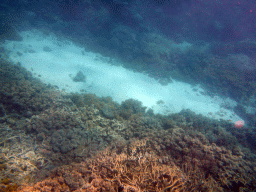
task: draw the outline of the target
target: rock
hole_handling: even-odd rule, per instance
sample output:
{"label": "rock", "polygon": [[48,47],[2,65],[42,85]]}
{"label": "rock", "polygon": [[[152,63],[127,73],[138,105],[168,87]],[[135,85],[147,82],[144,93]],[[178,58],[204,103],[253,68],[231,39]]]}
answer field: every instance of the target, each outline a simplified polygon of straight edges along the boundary
{"label": "rock", "polygon": [[44,46],[43,49],[45,52],[51,52],[52,50],[50,47],[46,46]]}
{"label": "rock", "polygon": [[84,74],[83,74],[80,70],[73,79],[74,82],[86,82],[86,78]]}

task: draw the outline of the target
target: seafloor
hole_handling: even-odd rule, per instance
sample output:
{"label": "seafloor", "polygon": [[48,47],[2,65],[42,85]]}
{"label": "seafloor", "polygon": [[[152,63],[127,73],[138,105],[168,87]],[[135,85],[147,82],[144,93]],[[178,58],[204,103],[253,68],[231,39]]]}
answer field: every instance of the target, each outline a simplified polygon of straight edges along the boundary
{"label": "seafloor", "polygon": [[116,103],[110,98],[100,98],[92,94],[75,94],[68,94],[50,85],[45,85],[17,63],[13,64],[0,59],[0,135],[1,139],[0,174],[1,180],[0,191],[42,191],[46,192],[73,191],[81,192],[88,191],[138,192],[143,191],[148,192],[159,191],[168,192],[195,191],[233,191],[253,191],[256,187],[256,151],[255,143],[256,135],[255,128],[245,127],[240,129],[234,128],[230,122],[214,120],[198,115],[188,110],[184,110],[179,113],[167,116],[154,114],[152,110],[147,111],[139,101],[129,99],[120,104]]}

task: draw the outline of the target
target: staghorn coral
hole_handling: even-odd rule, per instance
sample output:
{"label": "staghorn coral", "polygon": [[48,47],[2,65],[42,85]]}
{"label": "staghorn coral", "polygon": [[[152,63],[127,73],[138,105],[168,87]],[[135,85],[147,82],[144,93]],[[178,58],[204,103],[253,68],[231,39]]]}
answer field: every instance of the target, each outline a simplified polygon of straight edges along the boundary
{"label": "staghorn coral", "polygon": [[139,157],[134,154],[130,156],[124,153],[118,154],[115,152],[107,149],[98,153],[96,156],[81,163],[61,167],[52,172],[49,178],[36,184],[32,187],[26,186],[20,187],[19,191],[37,191],[41,190],[48,191],[59,191],[63,190],[78,191],[122,191],[126,192],[139,191],[184,191],[186,181],[183,177],[182,173],[179,168],[174,165],[166,165],[162,164],[158,161],[158,157],[153,154],[146,153]]}
{"label": "staghorn coral", "polygon": [[[88,181],[84,180],[84,176],[80,179],[81,175],[85,174],[75,168],[78,164],[71,166],[70,170],[66,170],[65,166],[61,168],[63,171],[60,175],[53,174],[51,178],[35,185],[38,189],[51,190],[78,190],[91,191],[99,189],[113,191],[117,189],[127,191],[146,191],[146,187],[153,188],[151,184],[156,182],[149,179],[150,174],[144,173],[149,171],[155,174],[166,175],[164,171],[171,167],[180,167],[179,173],[184,182],[184,191],[192,190],[203,191],[222,191],[226,188],[232,189],[236,181],[241,187],[248,188],[251,184],[255,173],[250,169],[255,165],[248,159],[244,159],[244,154],[239,151],[233,154],[224,147],[220,147],[210,143],[202,133],[190,132],[186,132],[186,125],[183,129],[177,126],[171,129],[161,129],[161,124],[159,120],[157,126],[148,126],[143,117],[139,117],[125,124],[104,118],[99,115],[99,110],[89,107],[85,108],[80,108],[79,111],[66,111],[62,115],[59,111],[48,113],[41,113],[49,120],[51,114],[59,118],[67,121],[66,115],[72,115],[73,126],[78,126],[89,131],[96,140],[99,139],[109,146],[109,149],[104,152],[99,152],[98,148],[94,148],[94,141],[92,140],[78,147],[81,151],[73,150],[66,154],[57,152],[53,153],[54,142],[49,142],[53,136],[48,135],[39,146],[39,152],[59,166],[63,164],[57,160],[66,158],[65,162],[78,160],[76,156],[83,153],[80,157],[88,157],[89,153],[93,158],[87,159],[79,169],[86,169],[85,173],[90,174]],[[175,181],[168,177],[163,177],[154,177],[157,181],[159,188],[154,191],[163,190],[170,191],[167,184]],[[64,126],[62,130],[67,134],[70,128]],[[59,138],[65,141],[65,133]],[[157,172],[152,172],[153,167],[157,167]],[[107,135],[111,138],[110,143],[107,143],[108,139]],[[90,119],[86,118],[86,114],[90,115]],[[31,192],[37,188],[30,188]],[[64,179],[63,184],[58,183]],[[89,121],[92,126],[87,126]],[[59,128],[53,128],[58,132]],[[136,171],[131,175],[130,171]],[[37,175],[33,179],[38,180]],[[135,183],[134,179],[139,179]],[[49,155],[45,154],[48,150]],[[127,138],[127,141],[121,138]],[[66,186],[68,182],[70,186]],[[150,182],[146,184],[145,181]]]}
{"label": "staghorn coral", "polygon": [[214,143],[210,144],[203,134],[193,134],[187,135],[183,129],[179,128],[175,128],[172,133],[171,137],[161,135],[160,139],[156,139],[150,138],[151,147],[158,151],[157,153],[169,155],[173,157],[173,161],[180,167],[185,164],[188,164],[198,171],[196,172],[204,175],[204,179],[211,177],[214,181],[218,185],[222,188],[227,188],[231,190],[236,186],[235,183],[239,183],[239,187],[250,188],[250,185],[255,182],[255,176],[256,172],[252,169],[255,165],[255,162],[249,161],[240,149],[239,152],[232,153],[232,151],[227,149],[224,147],[219,147]]}
{"label": "staghorn coral", "polygon": [[[237,188],[241,191],[253,191],[256,185],[255,178],[256,172],[255,155],[247,148],[254,145],[240,138],[233,143],[228,142],[231,138],[249,135],[254,136],[254,129],[232,130],[230,123],[223,121],[217,121],[197,115],[189,110],[185,110],[179,113],[168,116],[157,115],[146,113],[140,102],[129,100],[125,102],[122,107],[116,104],[109,98],[99,98],[94,95],[80,94],[70,95],[62,93],[52,88],[36,91],[33,81],[26,72],[22,72],[23,68],[10,65],[11,69],[5,65],[0,72],[8,77],[13,86],[1,79],[4,89],[0,94],[6,103],[2,103],[2,112],[3,116],[0,126],[0,136],[2,140],[0,144],[1,154],[0,163],[1,177],[6,179],[3,187],[14,186],[21,183],[20,191],[95,191],[99,190],[106,191],[226,191],[233,191]],[[107,116],[108,111],[102,111],[106,104],[117,113],[112,116]],[[130,110],[127,120],[121,118],[119,109]],[[32,85],[31,89],[26,89],[30,93],[23,93],[23,90],[16,87],[20,82],[24,83],[24,88]],[[10,111],[17,100],[21,107],[19,111]],[[23,115],[26,110],[31,111],[30,115]],[[28,102],[28,108],[24,108],[24,101]],[[29,97],[34,98],[33,103],[29,103]],[[44,87],[45,85],[38,83],[38,87]],[[214,135],[214,139],[210,139],[209,135]],[[81,100],[76,102],[76,98]],[[244,141],[247,145],[242,145]],[[28,182],[32,186],[27,186]]]}
{"label": "staghorn coral", "polygon": [[2,171],[0,173],[1,178],[7,178],[11,183],[15,182],[15,184],[20,184],[24,182],[28,182],[33,180],[33,176],[38,169],[46,168],[49,163],[49,160],[45,158],[42,154],[40,154],[36,147],[37,145],[35,139],[32,138],[23,133],[18,131],[14,131],[10,132],[10,127],[6,126],[0,126],[1,134],[1,139],[4,135],[5,139],[0,143],[0,161],[2,165]]}
{"label": "staghorn coral", "polygon": [[[126,134],[129,134],[129,138],[139,137],[140,139],[145,138],[147,139],[147,146],[150,147],[150,151],[161,156],[171,157],[172,161],[181,168],[185,163],[193,167],[189,170],[196,170],[197,174],[202,175],[195,180],[204,180],[204,185],[200,184],[200,182],[193,182],[193,188],[199,188],[204,187],[205,191],[209,190],[216,191],[221,191],[227,188],[231,190],[235,187],[248,189],[255,181],[255,175],[256,173],[254,169],[255,163],[249,159],[250,153],[247,150],[248,155],[245,155],[242,148],[235,147],[236,150],[230,150],[223,146],[221,147],[209,142],[205,135],[199,132],[191,130],[194,127],[189,123],[182,128],[176,126],[174,129],[160,130],[155,127],[150,129],[144,126],[140,118],[133,121],[128,124],[129,130]],[[216,188],[219,190],[211,190]],[[135,142],[132,139],[131,142]]]}

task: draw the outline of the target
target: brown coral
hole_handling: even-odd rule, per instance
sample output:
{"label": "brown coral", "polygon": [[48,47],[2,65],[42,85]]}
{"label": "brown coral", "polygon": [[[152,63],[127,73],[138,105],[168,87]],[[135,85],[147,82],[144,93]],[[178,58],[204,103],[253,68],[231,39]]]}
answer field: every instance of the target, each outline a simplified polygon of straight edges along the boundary
{"label": "brown coral", "polygon": [[124,153],[118,154],[114,151],[106,150],[99,153],[93,158],[89,159],[84,162],[61,167],[52,172],[50,178],[38,183],[32,187],[26,186],[21,187],[18,191],[36,191],[40,190],[49,191],[59,191],[63,190],[78,191],[129,191],[184,191],[186,180],[179,168],[173,164],[165,165],[160,163],[156,155],[146,153],[140,156],[134,155],[129,156]]}

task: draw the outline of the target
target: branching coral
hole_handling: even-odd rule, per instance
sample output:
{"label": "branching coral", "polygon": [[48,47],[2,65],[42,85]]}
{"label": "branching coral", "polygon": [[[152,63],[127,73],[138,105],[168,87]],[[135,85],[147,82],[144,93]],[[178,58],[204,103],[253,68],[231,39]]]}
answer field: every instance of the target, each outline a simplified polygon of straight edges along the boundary
{"label": "branching coral", "polygon": [[[12,136],[8,137],[4,141],[0,143],[1,147],[0,146],[1,154],[0,159],[2,165],[4,165],[3,169],[0,174],[1,178],[8,178],[10,182],[15,182],[15,184],[19,184],[33,180],[32,178],[36,171],[46,166],[48,162],[36,149],[37,148],[34,140],[28,136],[27,137],[24,133],[20,133],[16,131],[10,135],[16,134],[16,136]],[[4,134],[6,127],[1,127],[2,132],[1,137]],[[8,136],[8,134],[5,135]]]}
{"label": "branching coral", "polygon": [[44,181],[38,183],[33,187],[28,187],[28,186],[20,188],[20,191],[36,191],[40,189],[44,189],[47,191],[68,188],[72,191],[121,191],[125,192],[138,191],[161,191],[165,192],[170,191],[176,192],[184,191],[186,180],[179,168],[174,165],[165,165],[160,163],[157,156],[153,154],[146,153],[140,156],[135,153],[132,155],[128,155],[124,153],[118,154],[115,152],[107,149],[97,154],[94,158],[89,159],[82,163],[63,167],[59,168],[53,172],[51,177]]}
{"label": "branching coral", "polygon": [[[116,104],[109,98],[98,98],[94,95],[63,95],[58,91],[49,89],[45,86],[39,86],[40,90],[28,80],[34,81],[29,74],[23,73],[24,77],[9,79],[2,88],[0,93],[3,103],[2,115],[0,127],[0,147],[1,151],[0,164],[2,183],[6,188],[13,182],[19,184],[24,183],[20,191],[102,191],[117,191],[124,192],[147,191],[175,192],[190,191],[220,191],[237,189],[252,192],[256,185],[255,179],[256,171],[255,154],[246,149],[236,140],[241,134],[248,135],[254,134],[253,131],[249,132],[237,130],[236,134],[227,134],[231,123],[223,122],[218,122],[205,117],[199,116],[187,110],[168,116],[157,115],[146,113],[140,102],[132,100],[127,100],[120,105]],[[9,74],[6,64],[2,66],[0,73],[11,76],[17,69],[21,70],[19,66],[14,67]],[[206,135],[215,134],[216,139],[221,139],[222,143],[211,140]],[[19,111],[12,111],[13,106],[19,102]],[[219,137],[222,129],[222,133],[223,137]],[[238,141],[245,142],[245,138]],[[33,186],[26,186],[28,182]],[[230,138],[234,143],[228,142]],[[115,111],[114,115],[109,113]],[[56,166],[55,170],[50,169]]]}

